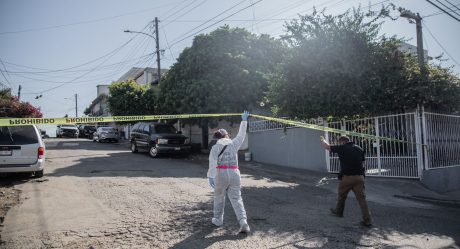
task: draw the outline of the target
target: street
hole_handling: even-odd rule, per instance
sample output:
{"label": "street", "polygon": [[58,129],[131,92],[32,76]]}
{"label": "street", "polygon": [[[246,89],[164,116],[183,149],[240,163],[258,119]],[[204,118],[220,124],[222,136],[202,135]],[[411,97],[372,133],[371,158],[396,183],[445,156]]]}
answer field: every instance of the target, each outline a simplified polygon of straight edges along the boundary
{"label": "street", "polygon": [[337,218],[329,214],[329,208],[335,205],[337,181],[334,175],[317,173],[245,162],[241,162],[242,182],[242,194],[252,232],[248,235],[237,234],[238,224],[230,204],[227,200],[223,227],[218,228],[211,225],[212,209],[212,193],[206,178],[207,165],[206,156],[192,156],[186,159],[166,156],[156,159],[151,158],[145,153],[132,154],[127,144],[94,143],[84,139],[47,139],[47,161],[44,178],[18,181],[13,188],[20,190],[20,201],[7,212],[1,235],[1,248],[460,248],[460,207],[439,205],[394,197],[408,191],[426,191],[417,180],[366,178],[366,189],[374,226],[370,228],[360,227],[359,222],[361,217],[359,206],[351,192],[347,201],[344,218]]}

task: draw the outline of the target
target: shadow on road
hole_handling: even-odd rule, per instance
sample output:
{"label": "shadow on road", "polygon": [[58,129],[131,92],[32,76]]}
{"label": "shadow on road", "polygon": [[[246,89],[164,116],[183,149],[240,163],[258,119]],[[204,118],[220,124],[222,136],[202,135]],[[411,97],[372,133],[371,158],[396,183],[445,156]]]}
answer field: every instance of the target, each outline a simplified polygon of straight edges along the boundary
{"label": "shadow on road", "polygon": [[[354,248],[358,247],[399,248],[418,247],[413,241],[430,243],[437,238],[451,238],[455,244],[460,242],[460,213],[458,209],[450,208],[427,209],[404,207],[395,207],[372,202],[368,203],[374,220],[374,227],[370,229],[359,226],[360,214],[358,204],[354,198],[348,199],[344,218],[337,218],[329,215],[329,208],[335,204],[336,193],[312,184],[303,184],[295,177],[278,176],[253,169],[243,169],[244,177],[242,181],[253,182],[241,190],[248,214],[248,221],[253,232],[248,236],[236,234],[238,226],[231,206],[227,199],[223,228],[216,228],[211,224],[212,210],[212,199],[204,203],[193,204],[187,203],[168,211],[175,221],[168,236],[184,236],[179,243],[174,244],[172,248],[204,248],[217,243],[226,247],[237,247],[241,243],[254,246],[258,238],[265,238],[259,241],[271,242],[258,247],[278,248],[287,246],[297,248]],[[171,158],[154,159],[144,154],[134,154],[128,151],[118,151],[113,153],[93,154],[77,159],[83,155],[77,155],[71,166],[56,169],[46,175],[57,177],[63,176],[94,177],[147,177],[158,178],[167,177],[190,178],[205,178],[207,167],[206,163],[189,160],[179,160]],[[116,145],[107,145],[100,146],[102,151]],[[268,184],[253,184],[265,180]],[[286,237],[293,243],[286,244]],[[49,148],[54,151],[59,148]],[[442,245],[446,247],[453,245]]]}

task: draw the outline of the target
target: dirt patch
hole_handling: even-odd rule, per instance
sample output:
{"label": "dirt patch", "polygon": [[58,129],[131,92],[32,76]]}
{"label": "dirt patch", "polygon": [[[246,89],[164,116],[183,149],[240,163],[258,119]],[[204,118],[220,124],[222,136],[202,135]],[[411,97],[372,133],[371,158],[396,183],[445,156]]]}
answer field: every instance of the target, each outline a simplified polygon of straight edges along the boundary
{"label": "dirt patch", "polygon": [[14,188],[14,185],[22,183],[26,181],[30,178],[30,174],[7,174],[3,175],[0,175],[0,246],[4,243],[1,236],[1,233],[3,229],[3,223],[7,213],[11,208],[19,203],[20,191]]}

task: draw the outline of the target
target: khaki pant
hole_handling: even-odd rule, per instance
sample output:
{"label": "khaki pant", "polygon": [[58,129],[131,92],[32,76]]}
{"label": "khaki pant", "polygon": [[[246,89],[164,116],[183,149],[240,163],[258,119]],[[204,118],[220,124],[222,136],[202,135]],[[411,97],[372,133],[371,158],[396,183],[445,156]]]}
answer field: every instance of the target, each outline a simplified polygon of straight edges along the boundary
{"label": "khaki pant", "polygon": [[356,175],[352,176],[343,175],[338,188],[338,200],[337,205],[335,210],[338,215],[342,216],[344,211],[346,199],[349,192],[351,189],[355,195],[361,209],[363,220],[365,222],[370,222],[370,215],[368,207],[364,190],[365,190],[364,181],[364,176],[360,175]]}

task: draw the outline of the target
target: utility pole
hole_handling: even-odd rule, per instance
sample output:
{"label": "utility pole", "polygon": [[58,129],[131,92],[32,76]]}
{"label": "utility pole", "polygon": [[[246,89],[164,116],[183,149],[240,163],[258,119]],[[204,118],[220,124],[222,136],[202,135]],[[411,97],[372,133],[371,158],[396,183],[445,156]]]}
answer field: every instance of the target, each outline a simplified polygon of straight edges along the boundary
{"label": "utility pole", "polygon": [[159,18],[155,17],[155,24],[156,42],[156,52],[157,56],[158,78],[158,85],[160,84],[161,76],[160,58],[160,54],[159,37],[158,23],[158,19]]}
{"label": "utility pole", "polygon": [[75,94],[75,115],[76,113],[75,117],[78,117],[78,94]]}
{"label": "utility pole", "polygon": [[398,10],[400,11],[400,16],[409,19],[409,22],[413,23],[412,19],[413,21],[414,19],[416,24],[417,42],[417,52],[418,60],[422,77],[426,78],[427,74],[427,70],[425,66],[424,51],[423,46],[422,25],[422,17],[420,17],[419,13],[416,14],[410,11],[400,7]]}
{"label": "utility pole", "polygon": [[20,102],[21,95],[21,91],[22,87],[23,86],[19,85],[18,94],[18,99]]}

